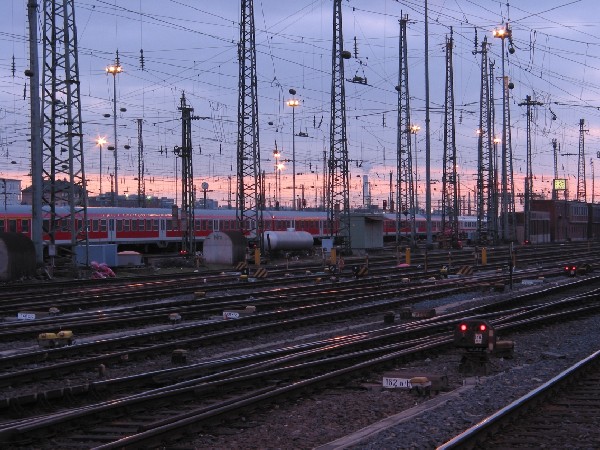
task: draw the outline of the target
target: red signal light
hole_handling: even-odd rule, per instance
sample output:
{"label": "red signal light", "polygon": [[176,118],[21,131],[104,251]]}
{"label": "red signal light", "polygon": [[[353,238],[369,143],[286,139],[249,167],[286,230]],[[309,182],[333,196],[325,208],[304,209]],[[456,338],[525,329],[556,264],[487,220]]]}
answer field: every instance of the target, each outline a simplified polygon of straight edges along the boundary
{"label": "red signal light", "polygon": [[468,327],[467,326],[467,325],[463,323],[464,324],[460,324],[459,328],[461,332],[466,332]]}
{"label": "red signal light", "polygon": [[483,332],[484,331],[486,330],[486,325],[484,324],[480,324],[479,326],[479,330]]}
{"label": "red signal light", "polygon": [[573,265],[572,270],[576,270],[576,266],[574,266]]}
{"label": "red signal light", "polygon": [[570,269],[569,266],[565,266],[565,270],[568,271]]}

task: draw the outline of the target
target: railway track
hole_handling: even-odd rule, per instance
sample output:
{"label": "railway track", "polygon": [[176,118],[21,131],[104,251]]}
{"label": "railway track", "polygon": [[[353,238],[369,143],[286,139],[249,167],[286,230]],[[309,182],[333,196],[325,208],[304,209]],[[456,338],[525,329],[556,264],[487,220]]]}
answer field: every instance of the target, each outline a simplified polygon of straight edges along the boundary
{"label": "railway track", "polygon": [[[0,386],[16,385],[61,376],[66,373],[94,368],[101,364],[114,364],[167,354],[177,349],[193,348],[227,340],[239,340],[257,333],[271,333],[313,324],[339,321],[342,317],[349,318],[380,312],[412,304],[426,298],[441,297],[471,290],[480,290],[482,285],[488,285],[495,280],[484,277],[465,281],[459,285],[446,281],[438,285],[434,284],[414,286],[405,286],[402,282],[396,285],[388,280],[379,281],[357,286],[353,284],[328,287],[301,293],[306,287],[292,288],[290,292],[264,293],[264,297],[257,295],[251,302],[264,312],[233,321],[207,320],[189,324],[167,325],[158,330],[129,333],[119,337],[98,339],[58,348],[21,351],[0,358],[0,366],[4,371],[0,376]],[[218,308],[213,304],[197,307],[203,314],[219,312],[232,301],[223,299]],[[5,330],[4,338],[17,335],[14,330]],[[35,331],[28,328],[18,330],[19,334]],[[80,326],[91,326],[88,320]],[[132,320],[125,317],[118,322]],[[565,285],[554,289],[566,289]],[[246,296],[243,301],[247,304],[248,300]],[[165,321],[167,315],[161,314]],[[143,311],[140,316],[146,317]]]}
{"label": "railway track", "polygon": [[[246,292],[276,286],[285,286],[291,283],[314,283],[324,277],[328,279],[332,274],[322,270],[326,267],[322,264],[318,266],[298,266],[291,269],[275,267],[270,270],[268,279],[255,279],[252,283],[240,282],[239,272],[198,274],[194,273],[176,276],[127,279],[81,280],[55,284],[28,284],[20,287],[17,295],[13,285],[0,287],[0,306],[5,316],[4,321],[14,320],[20,311],[41,312],[41,318],[51,310],[61,313],[74,313],[83,310],[95,310],[107,315],[106,309],[111,307],[153,302],[176,296],[187,296],[199,291],[204,293],[242,290]],[[387,256],[368,258],[369,275],[406,277],[414,281],[440,276],[439,269],[446,264],[450,273],[460,267],[468,267],[473,261],[472,251],[453,252],[449,261],[446,252],[439,252],[429,255],[416,253],[411,267],[397,267],[397,261]],[[553,268],[559,273],[566,258],[564,248],[524,247],[518,259],[520,268],[526,269],[532,267]],[[508,255],[507,248],[491,249],[488,265],[473,268],[476,270],[506,270]],[[581,245],[578,248],[579,259],[595,260],[600,254],[600,250]],[[365,257],[347,261],[347,268],[365,262]],[[348,268],[345,274],[335,274],[336,277],[353,277]],[[59,321],[60,317],[49,318],[48,322]],[[426,271],[424,267],[436,267]]]}
{"label": "railway track", "polygon": [[600,351],[597,351],[528,394],[522,397],[453,439],[440,446],[438,450],[487,448],[488,449],[527,449],[537,447],[542,443],[546,448],[594,448],[600,439],[598,428],[598,420],[600,408]]}
{"label": "railway track", "polygon": [[[392,298],[401,294],[409,304],[425,297],[448,294],[452,285],[457,280],[438,280],[430,285],[423,282],[406,283],[402,282],[392,290],[392,279],[397,278],[398,271],[397,267],[390,268],[388,262],[388,267],[382,265],[382,272],[392,269],[395,276],[377,276],[370,274],[366,279],[327,283],[327,286],[319,286],[324,292],[325,298],[321,299],[317,297],[315,292],[309,292],[308,286],[299,286],[295,288],[277,289],[277,293],[267,292],[263,300],[258,293],[259,289],[255,290],[256,301],[264,301],[265,308],[270,301],[274,311],[272,319],[278,315],[292,328],[303,327],[307,325],[316,323],[318,315],[330,318],[323,318],[324,324],[328,321],[338,321],[343,317],[349,318],[375,312],[397,308],[402,304]],[[280,321],[274,320],[270,323],[260,323],[257,318],[266,319],[269,314],[257,314],[244,325],[244,320],[238,321],[229,321],[221,331],[216,331],[213,336],[208,335],[199,328],[194,330],[191,334],[205,333],[205,344],[199,344],[198,338],[186,338],[176,341],[172,344],[163,342],[159,345],[147,345],[149,340],[164,340],[162,336],[156,339],[141,333],[137,344],[125,344],[122,350],[107,348],[91,358],[99,358],[89,362],[87,368],[95,368],[102,364],[102,357],[107,358],[108,353],[112,353],[106,360],[110,364],[125,363],[137,359],[135,353],[139,350],[140,358],[145,358],[149,355],[164,354],[187,345],[195,346],[221,342],[225,339],[239,339],[245,336],[250,336],[266,332],[279,331],[283,329]],[[135,376],[128,380],[120,380],[123,384],[118,388],[118,383],[111,386],[111,380],[94,381],[86,384],[69,386],[61,390],[56,388],[53,392],[45,391],[24,395],[20,398],[15,397],[5,400],[3,406],[7,411],[12,409],[24,413],[30,408],[37,409],[44,405],[71,404],[74,398],[78,403],[84,396],[77,394],[89,394],[88,398],[112,392],[119,392],[119,395],[127,395],[131,390],[131,386],[137,384],[139,380],[135,381]],[[236,364],[246,365],[253,364],[260,366],[270,363],[265,360],[253,362],[248,358],[240,362],[213,362],[201,369],[206,376],[212,376],[217,378],[224,375],[211,375],[211,371],[233,374],[240,371]],[[177,383],[186,382],[186,375],[181,373],[174,370],[170,375],[155,373],[151,375],[146,374],[146,384],[141,383],[146,389],[156,389],[156,383]],[[462,289],[481,289],[481,285],[493,286],[494,280],[481,277],[473,277],[477,280],[463,278],[459,281]],[[78,345],[72,348],[56,349],[49,351],[39,352],[33,361],[37,365],[44,361],[51,361],[63,351],[67,352],[80,346]],[[76,361],[69,361],[70,357],[62,361],[56,361],[57,365],[64,365],[56,374],[72,373],[81,364]],[[362,284],[366,292],[374,290],[385,295],[388,288],[392,299],[379,302],[370,298],[367,293],[363,295],[359,289]],[[520,277],[531,278],[546,274],[537,269],[515,272],[513,281],[518,282]],[[298,310],[309,311],[313,308],[312,304],[319,304],[323,309],[321,314],[302,317],[297,317]],[[37,370],[38,375],[33,374],[31,379],[38,380],[41,374],[47,373],[51,374],[53,369],[41,365]],[[283,315],[281,308],[282,299],[291,299],[289,316]],[[17,370],[5,380],[6,385],[18,384],[15,380],[14,374],[19,374]],[[312,302],[301,304],[307,300],[293,290],[301,290],[305,297],[312,297]],[[241,293],[240,302],[248,301],[248,293]],[[180,324],[180,325],[168,327],[173,330],[186,327],[190,324]],[[506,282],[506,274],[498,272],[494,274]],[[420,296],[409,297],[410,290],[420,292]],[[19,380],[26,382],[27,376],[23,371]],[[558,273],[556,268],[551,268],[546,275]],[[352,307],[350,302],[353,297],[357,300],[356,306]],[[338,310],[343,305],[347,305],[347,312]],[[222,380],[212,379],[212,383],[222,382]],[[420,353],[427,352],[427,348],[421,348]],[[21,363],[8,363],[17,367]],[[486,310],[481,310],[476,314],[483,314]],[[331,302],[331,296],[335,296],[335,301]],[[434,290],[439,288],[443,288],[438,293]],[[231,304],[231,298],[224,302]],[[255,380],[249,384],[261,383]],[[159,313],[165,317],[164,310]],[[540,267],[540,263],[535,263],[536,267]],[[389,352],[390,348],[386,348],[384,352]],[[49,323],[58,319],[54,317]],[[234,333],[228,338],[229,332]],[[378,273],[376,268],[372,273]],[[141,312],[147,315],[147,310]],[[290,279],[285,280],[289,285]],[[401,287],[407,291],[400,291]],[[500,318],[498,324],[502,326]],[[227,331],[228,326],[233,329]],[[243,402],[250,401],[244,398]],[[137,345],[137,349],[131,346]],[[517,313],[510,313],[509,316]],[[247,393],[252,389],[248,388]],[[590,282],[589,277],[586,282]],[[327,304],[328,299],[331,304]],[[283,359],[283,355],[278,356]]]}
{"label": "railway track", "polygon": [[[168,375],[153,375],[159,382],[176,381],[176,384],[128,397],[120,397],[118,402],[111,401],[42,417],[15,421],[0,429],[0,438],[14,445],[26,444],[24,440],[43,435],[55,446],[81,445],[85,437],[85,447],[113,448],[155,445],[163,438],[161,433],[168,433],[170,437],[189,430],[189,425],[202,428],[216,421],[231,420],[248,409],[259,408],[284,396],[292,396],[333,384],[342,383],[358,374],[386,366],[402,358],[411,358],[439,347],[451,345],[452,337],[447,328],[457,320],[449,314],[427,322],[402,325],[387,334],[373,333],[366,337],[351,337],[336,343],[334,354],[331,343],[325,342],[320,345],[328,351],[317,357],[318,345],[313,349],[301,348],[299,354],[274,354],[275,359],[256,362],[246,360],[243,369],[237,368],[194,379],[191,368],[170,371]],[[598,309],[596,299],[597,293],[586,296],[590,310],[583,310],[584,297],[574,298],[545,305],[546,313],[541,306],[499,312],[501,318],[489,316],[489,320],[497,320],[497,330],[532,326],[536,323],[545,323],[549,320],[564,320],[568,317]],[[66,430],[62,423],[76,424],[70,440],[65,439]],[[215,398],[211,397],[208,407],[204,402],[214,392],[220,395]],[[347,346],[349,353],[339,354],[342,346]],[[180,405],[182,398],[186,399],[183,414]],[[58,425],[61,430],[61,437],[54,436]],[[560,314],[556,310],[559,304],[564,308]],[[89,421],[102,423],[94,428]],[[227,397],[219,399],[225,391]],[[124,434],[130,436],[122,441]]]}

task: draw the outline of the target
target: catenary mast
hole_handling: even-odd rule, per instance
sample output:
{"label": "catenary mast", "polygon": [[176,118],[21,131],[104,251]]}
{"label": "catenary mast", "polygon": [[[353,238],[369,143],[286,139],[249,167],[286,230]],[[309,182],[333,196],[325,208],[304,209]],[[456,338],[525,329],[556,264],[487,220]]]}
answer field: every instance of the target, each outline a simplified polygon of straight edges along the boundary
{"label": "catenary mast", "polygon": [[28,12],[30,59],[30,67],[25,73],[30,79],[31,143],[32,200],[32,227],[31,234],[36,256],[36,264],[40,266],[43,264],[43,233],[42,198],[43,176],[42,172],[43,156],[43,150],[41,128],[41,113],[39,85],[40,81],[40,72],[38,56],[38,17],[37,12],[38,4],[32,0],[27,3]]}
{"label": "catenary mast", "polygon": [[490,222],[495,214],[494,201],[495,197],[493,192],[495,188],[494,183],[495,160],[492,148],[492,135],[491,131],[492,113],[491,111],[493,103],[490,93],[488,57],[488,46],[487,37],[484,37],[480,50],[475,49],[474,53],[481,53],[481,79],[480,102],[480,111],[478,135],[478,162],[477,185],[477,233],[479,242],[484,243],[490,241]]}
{"label": "catenary mast", "polygon": [[402,215],[407,219],[410,214],[411,238],[413,244],[416,240],[415,208],[414,197],[414,183],[412,165],[412,158],[410,132],[410,105],[408,77],[407,39],[406,35],[408,16],[404,15],[400,21],[399,50],[399,67],[398,84],[396,88],[398,94],[397,115],[397,160],[396,201],[397,205],[396,214],[396,243],[400,244],[400,234]]}
{"label": "catenary mast", "polygon": [[334,0],[333,28],[332,69],[330,131],[330,148],[328,166],[328,189],[327,202],[328,224],[331,236],[336,235],[341,241],[342,253],[351,254],[350,216],[348,154],[346,127],[345,87],[344,82],[344,59],[350,59],[351,53],[343,48],[342,17],[342,0]]}
{"label": "catenary mast", "polygon": [[585,142],[584,138],[586,130],[584,128],[584,119],[580,119],[579,126],[579,142],[578,165],[577,192],[577,201],[586,202],[586,184],[585,161]]}
{"label": "catenary mast", "polygon": [[452,54],[453,44],[452,29],[451,27],[450,37],[446,39],[446,81],[445,85],[444,126],[444,149],[442,183],[442,211],[441,224],[442,238],[445,243],[451,247],[458,243],[458,202],[456,160],[455,129],[454,91],[453,86],[453,67]]}
{"label": "catenary mast", "polygon": [[138,199],[138,206],[144,208],[145,208],[147,203],[146,199],[145,180],[144,148],[143,141],[143,119],[137,119],[138,141],[138,187],[137,191]]}
{"label": "catenary mast", "polygon": [[253,0],[241,0],[240,39],[238,45],[239,77],[238,125],[237,148],[237,165],[238,189],[236,201],[236,215],[239,229],[247,236],[255,235],[260,247],[262,247],[261,236],[263,221],[263,204],[261,182],[257,82],[255,35]]}
{"label": "catenary mast", "polygon": [[181,111],[182,129],[182,143],[180,147],[175,147],[175,155],[181,158],[181,184],[182,192],[181,215],[182,249],[186,255],[191,256],[195,254],[195,241],[194,224],[195,220],[194,205],[193,164],[192,152],[191,129],[191,121],[199,118],[196,116],[192,116],[193,109],[186,102],[185,94],[182,93],[179,110]]}
{"label": "catenary mast", "polygon": [[[85,262],[88,263],[87,227],[87,194],[84,167],[84,160],[77,44],[77,34],[75,22],[74,0],[45,0],[44,5],[44,18],[43,43],[44,65],[42,87],[42,98],[43,112],[42,119],[43,161],[42,206],[50,212],[47,228],[42,231],[49,236],[49,254],[52,259],[56,252],[56,234],[58,230],[59,222],[69,224],[71,237],[72,259],[76,264],[75,246],[82,245],[85,250]],[[59,212],[57,205],[61,203],[68,204],[68,213]]]}

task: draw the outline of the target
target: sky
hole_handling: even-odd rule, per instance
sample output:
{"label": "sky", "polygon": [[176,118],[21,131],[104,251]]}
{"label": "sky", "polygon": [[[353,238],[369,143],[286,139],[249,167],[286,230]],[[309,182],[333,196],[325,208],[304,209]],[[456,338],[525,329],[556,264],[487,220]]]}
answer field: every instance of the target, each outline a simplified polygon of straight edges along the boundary
{"label": "sky", "polygon": [[[90,195],[97,195],[101,175],[104,192],[109,190],[114,169],[113,154],[105,148],[114,142],[112,114],[114,94],[112,76],[105,73],[118,51],[123,71],[117,77],[119,194],[137,193],[138,119],[142,119],[146,194],[180,199],[180,165],[172,150],[181,144],[180,105],[182,94],[200,119],[192,121],[193,171],[199,199],[202,183],[208,183],[208,197],[227,204],[230,176],[235,191],[238,83],[239,0],[200,2],[193,0],[75,0],[84,141],[84,162]],[[501,40],[493,38],[493,29],[511,24],[514,53],[505,53],[505,73],[513,84],[510,105],[515,192],[522,192],[526,167],[527,132],[524,102],[527,95],[542,105],[532,108],[531,140],[534,192],[549,196],[554,175],[553,138],[559,143],[558,175],[567,179],[571,197],[577,189],[578,157],[580,142],[579,121],[584,119],[584,144],[588,201],[600,201],[600,183],[594,183],[594,168],[600,175],[600,10],[596,0],[523,0],[509,4],[490,0],[429,0],[429,39],[431,174],[434,209],[441,193],[445,83],[445,42],[452,29],[457,158],[461,197],[473,200],[476,177],[481,65],[481,54],[472,52],[488,37],[490,59],[494,64],[495,135],[501,136]],[[280,150],[285,166],[280,174],[281,204],[292,204],[292,146],[296,156],[296,191],[312,207],[322,198],[324,157],[329,141],[333,0],[254,0],[258,83],[259,134],[261,169],[265,171],[268,202],[274,202],[276,179],[273,150]],[[424,1],[342,0],[344,45],[354,56],[345,62],[347,125],[352,206],[361,206],[363,177],[368,175],[373,205],[389,198],[389,173],[395,181],[399,18],[408,15],[407,42],[411,122],[422,127],[413,140],[420,206],[425,206],[425,70]],[[3,0],[0,21],[0,177],[22,179],[23,187],[30,185],[29,112],[29,80],[23,73],[30,66],[26,0]],[[293,88],[300,103],[294,110],[285,104]],[[101,168],[97,137],[105,137]],[[356,76],[366,79],[367,85],[349,82]]]}

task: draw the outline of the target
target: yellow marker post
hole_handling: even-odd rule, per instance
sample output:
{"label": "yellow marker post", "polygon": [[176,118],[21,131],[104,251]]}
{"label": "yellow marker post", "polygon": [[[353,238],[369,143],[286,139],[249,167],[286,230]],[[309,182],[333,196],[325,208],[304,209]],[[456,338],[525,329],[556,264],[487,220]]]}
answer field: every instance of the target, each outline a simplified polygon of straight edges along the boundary
{"label": "yellow marker post", "polygon": [[487,250],[484,246],[481,251],[481,264],[483,265],[487,265]]}
{"label": "yellow marker post", "polygon": [[410,265],[411,263],[411,250],[410,248],[406,248],[405,255],[405,260],[406,264]]}
{"label": "yellow marker post", "polygon": [[259,248],[255,248],[254,251],[254,261],[255,265],[260,266],[261,259],[260,256],[260,250]]}
{"label": "yellow marker post", "polygon": [[331,249],[330,258],[330,264],[335,265],[337,264],[337,258],[336,249],[334,248]]}

